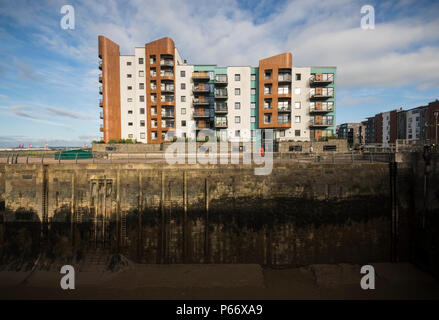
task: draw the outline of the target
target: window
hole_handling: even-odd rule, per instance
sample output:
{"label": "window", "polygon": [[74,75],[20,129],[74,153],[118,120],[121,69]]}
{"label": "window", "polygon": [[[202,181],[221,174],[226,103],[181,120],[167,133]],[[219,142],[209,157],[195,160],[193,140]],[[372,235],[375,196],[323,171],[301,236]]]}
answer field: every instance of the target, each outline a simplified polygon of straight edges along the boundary
{"label": "window", "polygon": [[298,136],[300,136],[300,130],[295,130],[295,134],[296,138]]}
{"label": "window", "polygon": [[269,70],[265,70],[264,77],[265,80],[271,80],[272,78],[272,71],[271,69]]}
{"label": "window", "polygon": [[186,84],[185,83],[181,83],[181,89],[184,90],[186,89]]}
{"label": "window", "polygon": [[145,126],[145,120],[140,120],[140,126],[143,127]]}
{"label": "window", "polygon": [[235,81],[240,81],[240,74],[235,74]]}
{"label": "window", "polygon": [[132,90],[132,86],[128,86],[127,89],[128,90]]}
{"label": "window", "polygon": [[185,102],[186,100],[186,96],[181,96],[181,102]]}
{"label": "window", "polygon": [[300,152],[302,151],[302,147],[301,145],[295,146],[291,145],[290,147],[289,145],[289,150],[290,152],[297,151],[295,152]]}
{"label": "window", "polygon": [[256,121],[256,117],[255,116],[251,116],[251,123],[255,123]]}
{"label": "window", "polygon": [[143,58],[139,58],[138,61],[139,64],[143,64]]}
{"label": "window", "polygon": [[181,78],[182,77],[185,77],[185,72],[183,69],[180,73]]}
{"label": "window", "polygon": [[251,81],[256,81],[256,74],[251,74]]}
{"label": "window", "polygon": [[295,107],[296,109],[300,109],[301,107],[301,102],[295,102]]}
{"label": "window", "polygon": [[186,114],[186,108],[182,108],[181,110],[181,114],[184,115]]}
{"label": "window", "polygon": [[133,111],[132,110],[128,110],[128,114],[133,114]]}
{"label": "window", "polygon": [[235,137],[240,137],[240,130],[235,130]]}
{"label": "window", "polygon": [[156,115],[157,111],[156,107],[151,107],[151,115]]}
{"label": "window", "polygon": [[301,74],[300,73],[296,73],[295,75],[296,81],[300,81],[301,79]]}
{"label": "window", "polygon": [[235,123],[238,124],[242,122],[240,121],[240,119],[241,121],[240,116],[235,116]]}
{"label": "window", "polygon": [[132,74],[127,74],[127,78],[132,78]]}
{"label": "window", "polygon": [[140,90],[144,89],[144,83],[139,83],[139,88]]}
{"label": "window", "polygon": [[125,64],[128,66],[132,65],[131,64],[131,62],[129,61]]}
{"label": "window", "polygon": [[132,98],[127,98],[127,102],[132,102]]}
{"label": "window", "polygon": [[271,115],[264,115],[264,123],[268,124],[271,123]]}
{"label": "window", "polygon": [[139,77],[144,77],[144,71],[139,71]]}
{"label": "window", "polygon": [[324,145],[323,147],[323,151],[336,151],[337,147],[336,149],[336,145]]}
{"label": "window", "polygon": [[251,102],[251,109],[255,109],[256,107],[256,103],[255,102]]}
{"label": "window", "polygon": [[301,121],[301,116],[295,116],[295,121],[296,123],[300,123]]}
{"label": "window", "polygon": [[128,138],[131,138],[129,139],[133,138],[133,134],[128,134]]}
{"label": "window", "polygon": [[279,132],[279,136],[281,137],[285,137],[285,130],[283,130]]}
{"label": "window", "polygon": [[289,94],[289,86],[287,85],[282,85],[284,86],[279,86],[278,89],[278,94]]}
{"label": "window", "polygon": [[301,91],[300,88],[295,88],[295,94],[299,95]]}
{"label": "window", "polygon": [[156,68],[150,68],[150,76],[152,77],[156,77]]}
{"label": "window", "polygon": [[128,126],[132,126],[134,124],[132,122],[128,122]]}
{"label": "window", "polygon": [[151,55],[150,58],[150,64],[155,64],[156,62],[156,56],[155,55]]}
{"label": "window", "polygon": [[140,97],[139,95],[139,100],[140,102],[144,102],[144,97],[142,94]]}
{"label": "window", "polygon": [[181,123],[181,125],[182,127],[186,127],[186,120],[182,120]]}
{"label": "window", "polygon": [[240,88],[235,88],[235,95],[240,95]]}
{"label": "window", "polygon": [[251,95],[256,95],[256,90],[257,89],[253,88],[251,90]]}
{"label": "window", "polygon": [[145,139],[145,133],[140,133],[140,139]]}
{"label": "window", "polygon": [[240,109],[240,102],[235,102],[235,108],[236,110]]}
{"label": "window", "polygon": [[145,114],[145,108],[140,108],[139,111],[140,114]]}

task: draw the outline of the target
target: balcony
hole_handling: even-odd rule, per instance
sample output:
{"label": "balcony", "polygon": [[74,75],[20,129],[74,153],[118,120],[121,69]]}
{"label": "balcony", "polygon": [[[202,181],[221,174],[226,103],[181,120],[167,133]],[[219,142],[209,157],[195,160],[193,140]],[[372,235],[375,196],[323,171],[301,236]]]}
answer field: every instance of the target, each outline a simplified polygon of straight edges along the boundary
{"label": "balcony", "polygon": [[218,102],[220,103],[215,103],[215,113],[227,113],[228,111],[228,109],[227,104],[223,102],[224,103]]}
{"label": "balcony", "polygon": [[278,82],[290,82],[292,81],[292,77],[291,74],[287,73],[279,73],[278,76]]}
{"label": "balcony", "polygon": [[204,98],[194,98],[193,101],[193,105],[195,106],[199,105],[197,106],[203,106],[208,105],[210,104],[209,100],[208,100]]}
{"label": "balcony", "polygon": [[196,121],[196,128],[197,130],[206,129],[210,128],[209,123],[208,121]]}
{"label": "balcony", "polygon": [[228,126],[227,119],[225,118],[216,118],[215,121],[215,127],[218,128],[227,128]]}
{"label": "balcony", "polygon": [[161,70],[160,75],[160,77],[167,77],[172,78],[174,77],[174,73],[173,72],[165,71]]}
{"label": "balcony", "polygon": [[175,116],[175,114],[173,110],[171,111],[162,111],[161,114],[161,118],[174,118]]}
{"label": "balcony", "polygon": [[208,110],[203,109],[199,110],[201,109],[196,109],[193,114],[193,118],[210,118],[210,114]]}
{"label": "balcony", "polygon": [[99,82],[102,83],[102,74],[103,73],[99,74]]}
{"label": "balcony", "polygon": [[103,112],[101,110],[100,115],[100,119],[103,119]]}
{"label": "balcony", "polygon": [[327,119],[323,118],[323,119],[316,120],[314,119],[310,119],[310,126],[315,127],[323,127],[332,126],[333,124],[333,120],[331,119]]}
{"label": "balcony", "polygon": [[214,81],[216,85],[227,85],[228,82],[227,75],[216,75]]}
{"label": "balcony", "polygon": [[312,74],[310,78],[310,84],[328,84],[333,83],[334,79],[334,74],[330,73],[321,73],[319,74]]}
{"label": "balcony", "polygon": [[310,105],[310,113],[328,112],[332,112],[334,108],[333,107],[333,103],[323,102],[311,102]]}
{"label": "balcony", "polygon": [[99,107],[103,107],[103,99],[99,99]]}
{"label": "balcony", "polygon": [[103,132],[104,130],[102,123],[100,126],[100,132]]}
{"label": "balcony", "polygon": [[163,85],[162,83],[161,88],[161,92],[171,92],[173,93],[175,89],[173,84],[171,85]]}
{"label": "balcony", "polygon": [[227,90],[215,90],[215,91],[214,95],[215,99],[227,99]]}
{"label": "balcony", "polygon": [[192,73],[192,79],[196,81],[196,80],[201,81],[206,80],[210,80],[210,77],[209,72],[199,71],[197,71]]}
{"label": "balcony", "polygon": [[332,88],[311,88],[310,91],[310,98],[315,99],[321,99],[332,98],[334,95],[334,89]]}
{"label": "balcony", "polygon": [[99,94],[101,94],[102,96],[103,92],[103,88],[101,85],[99,88]]}
{"label": "balcony", "polygon": [[173,67],[174,65],[174,61],[171,59],[163,59],[165,60],[160,60],[160,66],[165,67]]}
{"label": "balcony", "polygon": [[165,120],[167,121],[162,121],[161,126],[162,129],[167,129],[174,128],[175,126],[175,122],[172,120]]}
{"label": "balcony", "polygon": [[161,98],[161,102],[164,103],[173,103],[175,101],[174,96],[164,95],[162,95]]}
{"label": "balcony", "polygon": [[291,105],[289,104],[287,105],[278,105],[278,113],[282,113],[291,112]]}
{"label": "balcony", "polygon": [[196,93],[209,93],[210,91],[208,87],[202,86],[194,86],[193,88],[193,92]]}
{"label": "balcony", "polygon": [[102,70],[102,60],[100,60],[99,63],[99,69]]}

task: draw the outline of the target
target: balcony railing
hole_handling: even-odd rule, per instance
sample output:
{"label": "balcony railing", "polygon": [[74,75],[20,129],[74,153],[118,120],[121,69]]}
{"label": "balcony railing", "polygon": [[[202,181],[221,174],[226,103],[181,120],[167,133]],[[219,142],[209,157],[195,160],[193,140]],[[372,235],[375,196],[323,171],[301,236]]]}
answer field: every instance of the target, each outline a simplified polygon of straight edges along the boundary
{"label": "balcony railing", "polygon": [[209,72],[197,71],[192,73],[192,78],[195,80],[210,80],[210,77]]}
{"label": "balcony railing", "polygon": [[174,77],[174,73],[173,72],[165,71],[161,71],[160,74],[161,77]]}
{"label": "balcony railing", "polygon": [[272,94],[272,92],[271,88],[264,88],[264,94],[269,95],[267,94]]}
{"label": "balcony railing", "polygon": [[210,127],[208,122],[206,121],[197,121],[196,124],[196,129],[198,130],[205,129]]}
{"label": "balcony railing", "polygon": [[310,83],[313,84],[322,84],[327,83],[325,84],[332,83],[333,83],[334,79],[334,74],[330,73],[323,73],[321,74],[312,74],[310,78]]}
{"label": "balcony railing", "polygon": [[99,81],[101,84],[103,79],[102,78],[102,73],[100,73],[99,76]]}
{"label": "balcony railing", "polygon": [[278,121],[276,121],[280,124],[286,124],[291,122],[291,118],[289,117],[278,117]]}
{"label": "balcony railing", "polygon": [[210,113],[207,111],[199,110],[195,110],[194,114],[193,112],[193,117],[196,118],[206,118],[210,117]]}
{"label": "balcony railing", "polygon": [[316,120],[311,118],[310,121],[310,126],[331,126],[333,125],[333,121],[332,119],[328,119],[322,118],[324,119]]}
{"label": "balcony railing", "polygon": [[99,63],[99,69],[102,70],[102,60],[100,60]]}
{"label": "balcony railing", "polygon": [[215,103],[215,113],[226,113],[228,112],[228,108],[226,103]]}
{"label": "balcony railing", "polygon": [[219,118],[215,119],[215,127],[218,128],[226,128],[228,127],[227,120],[228,119],[217,119]]}
{"label": "balcony railing", "polygon": [[219,99],[223,99],[227,98],[227,90],[215,90],[215,95],[214,93],[215,98]]}
{"label": "balcony railing", "polygon": [[210,104],[209,100],[202,98],[204,99],[198,98],[194,98],[193,101],[193,105],[208,105]]}
{"label": "balcony railing", "polygon": [[200,86],[194,86],[193,88],[193,92],[196,93],[209,93],[210,91],[208,87]]}
{"label": "balcony railing", "polygon": [[333,88],[311,88],[310,91],[310,98],[330,98],[334,96],[334,92]]}
{"label": "balcony railing", "polygon": [[175,122],[174,121],[170,121],[166,120],[168,121],[162,121],[161,128],[174,128],[175,124]]}
{"label": "balcony railing", "polygon": [[173,102],[175,101],[174,96],[161,96],[161,102]]}
{"label": "balcony railing", "polygon": [[100,126],[100,132],[103,132],[104,130],[102,123]]}
{"label": "balcony railing", "polygon": [[156,96],[152,96],[154,97],[151,97],[151,103],[157,103],[157,99]]}
{"label": "balcony railing", "polygon": [[333,103],[323,102],[319,103],[311,102],[310,105],[310,112],[329,112],[333,111]]}
{"label": "balcony railing", "polygon": [[215,84],[227,84],[228,82],[227,75],[216,75],[214,80]]}
{"label": "balcony railing", "polygon": [[99,107],[103,107],[103,99],[99,99]]}
{"label": "balcony railing", "polygon": [[291,105],[278,105],[278,113],[287,112],[291,112]]}
{"label": "balcony railing", "polygon": [[99,88],[99,94],[103,95],[101,94],[103,94],[103,89],[101,85]]}
{"label": "balcony railing", "polygon": [[103,112],[101,110],[100,115],[100,119],[103,119]]}
{"label": "balcony railing", "polygon": [[161,85],[161,92],[174,92],[174,85]]}
{"label": "balcony railing", "polygon": [[278,75],[278,82],[290,82],[292,81],[292,77],[291,74],[285,73],[284,74],[280,73]]}
{"label": "balcony railing", "polygon": [[161,117],[164,118],[173,118],[175,117],[175,113],[172,111],[162,111],[161,113]]}
{"label": "balcony railing", "polygon": [[164,59],[166,60],[161,60],[160,62],[160,66],[170,66],[170,67],[174,66],[174,61],[169,59]]}

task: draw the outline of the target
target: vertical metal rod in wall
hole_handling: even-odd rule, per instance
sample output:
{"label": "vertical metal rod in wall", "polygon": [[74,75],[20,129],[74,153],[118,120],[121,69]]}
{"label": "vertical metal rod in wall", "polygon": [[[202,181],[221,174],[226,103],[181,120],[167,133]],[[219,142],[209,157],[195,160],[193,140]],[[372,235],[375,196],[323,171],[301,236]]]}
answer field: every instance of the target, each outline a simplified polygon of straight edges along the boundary
{"label": "vertical metal rod in wall", "polygon": [[161,218],[160,239],[160,244],[159,248],[160,253],[159,258],[159,263],[163,264],[164,262],[164,249],[165,245],[164,240],[164,227],[165,219],[164,214],[165,216],[164,203],[164,173],[162,169],[161,174],[161,199],[160,204],[161,208]]}
{"label": "vertical metal rod in wall", "polygon": [[28,164],[29,156],[30,155],[27,155],[26,160],[26,164]]}
{"label": "vertical metal rod in wall", "polygon": [[138,238],[137,245],[137,258],[139,262],[141,262],[142,254],[143,243],[142,236],[142,221],[143,201],[143,196],[142,183],[143,185],[142,177],[142,173],[140,170],[138,178],[138,196],[139,194],[138,203],[138,233],[137,240]]}
{"label": "vertical metal rod in wall", "polygon": [[398,227],[399,221],[398,223],[399,217],[398,209],[397,190],[397,162],[389,162],[390,183],[391,201],[391,262],[398,262],[399,259],[398,254]]}
{"label": "vertical metal rod in wall", "polygon": [[44,162],[44,154],[43,152],[41,159],[41,164],[45,163]]}
{"label": "vertical metal rod in wall", "polygon": [[6,164],[9,164],[9,154],[8,152],[7,157]]}
{"label": "vertical metal rod in wall", "polygon": [[107,180],[105,176],[104,177],[104,190],[103,203],[102,222],[102,244],[104,249],[105,247],[105,240],[106,234],[105,232],[107,215],[106,208],[106,204],[107,186]]}
{"label": "vertical metal rod in wall", "polygon": [[205,243],[204,251],[205,255],[204,262],[207,263],[209,262],[209,199],[208,184],[208,180],[209,179],[205,178],[204,198],[205,202],[205,234],[204,245]]}
{"label": "vertical metal rod in wall", "polygon": [[71,206],[70,233],[70,237],[72,246],[72,250],[74,250],[75,244],[75,174],[73,171],[72,176],[71,187],[72,191],[71,196]]}
{"label": "vertical metal rod in wall", "polygon": [[75,163],[77,164],[78,157],[78,153],[76,153],[75,158]]}
{"label": "vertical metal rod in wall", "polygon": [[120,220],[121,222],[120,211],[120,173],[118,169],[116,179],[116,229],[116,243],[117,253],[121,252],[120,251],[121,241],[121,227]]}
{"label": "vertical metal rod in wall", "polygon": [[188,225],[187,218],[187,178],[186,171],[183,171],[183,222],[183,262],[187,264],[188,247],[187,245],[188,241],[187,236],[188,238],[187,227],[187,223]]}
{"label": "vertical metal rod in wall", "polygon": [[58,155],[58,164],[62,163],[61,162],[61,152],[59,152]]}

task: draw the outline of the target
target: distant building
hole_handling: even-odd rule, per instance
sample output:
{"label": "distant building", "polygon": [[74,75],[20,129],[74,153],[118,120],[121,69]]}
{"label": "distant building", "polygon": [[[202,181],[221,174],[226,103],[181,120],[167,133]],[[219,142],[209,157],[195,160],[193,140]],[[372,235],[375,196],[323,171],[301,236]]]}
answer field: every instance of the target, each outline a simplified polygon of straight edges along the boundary
{"label": "distant building", "polygon": [[429,103],[427,109],[427,139],[429,139],[431,143],[437,144],[439,141],[439,126],[438,128],[439,122],[439,101],[437,100]]}
{"label": "distant building", "polygon": [[374,144],[375,142],[375,117],[370,117],[364,122],[366,122],[365,133],[365,144]]}
{"label": "distant building", "polygon": [[362,123],[343,123],[338,126],[338,129],[337,134],[339,138],[346,139],[349,145],[353,146],[362,144],[364,140],[364,132],[363,134],[364,128],[363,130],[364,126]]}

